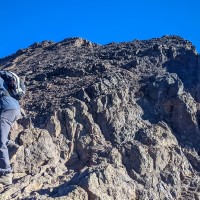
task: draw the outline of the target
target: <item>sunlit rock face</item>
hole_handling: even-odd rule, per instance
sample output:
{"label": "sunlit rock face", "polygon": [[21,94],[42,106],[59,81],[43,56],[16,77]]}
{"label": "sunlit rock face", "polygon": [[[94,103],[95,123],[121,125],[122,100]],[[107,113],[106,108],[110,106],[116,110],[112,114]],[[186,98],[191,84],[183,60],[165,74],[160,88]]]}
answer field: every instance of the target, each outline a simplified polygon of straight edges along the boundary
{"label": "sunlit rock face", "polygon": [[193,45],[189,42],[177,36],[164,36],[160,38],[142,41],[136,40],[128,42],[99,45],[80,38],[70,38],[57,43],[47,41],[36,43],[25,49],[19,50],[14,54],[0,60],[0,69],[11,70],[26,78],[27,93],[21,103],[26,115],[15,124],[9,138],[21,146],[11,158],[14,178],[14,184],[6,188],[1,186],[0,198],[5,199],[32,199],[103,200],[171,200],[200,199],[200,131],[199,127],[200,119],[200,59]]}

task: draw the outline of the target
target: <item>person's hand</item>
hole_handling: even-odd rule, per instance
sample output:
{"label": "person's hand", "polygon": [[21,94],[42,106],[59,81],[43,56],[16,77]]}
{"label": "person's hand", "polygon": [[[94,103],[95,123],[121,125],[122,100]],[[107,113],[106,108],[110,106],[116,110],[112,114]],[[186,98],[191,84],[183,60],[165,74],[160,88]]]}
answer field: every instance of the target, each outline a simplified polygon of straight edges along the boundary
{"label": "person's hand", "polygon": [[26,114],[24,109],[22,108],[20,108],[21,113],[22,117],[26,117]]}

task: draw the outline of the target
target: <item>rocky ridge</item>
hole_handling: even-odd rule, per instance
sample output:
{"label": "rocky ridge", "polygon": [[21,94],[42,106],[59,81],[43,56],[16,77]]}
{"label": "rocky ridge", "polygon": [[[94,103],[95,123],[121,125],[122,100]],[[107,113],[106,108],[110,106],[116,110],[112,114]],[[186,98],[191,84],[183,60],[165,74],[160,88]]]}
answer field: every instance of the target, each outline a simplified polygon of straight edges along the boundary
{"label": "rocky ridge", "polygon": [[200,128],[200,91],[200,58],[191,42],[177,36],[164,36],[149,40],[114,43],[103,45],[95,44],[81,38],[69,38],[57,43],[47,41],[36,43],[25,49],[19,50],[13,55],[0,59],[0,69],[11,70],[22,76],[26,76],[27,94],[21,104],[27,115],[19,120],[11,132],[10,139],[19,144],[20,148],[11,158],[14,177],[14,184],[8,187],[1,187],[0,199],[29,199],[106,200],[147,200],[200,199]]}

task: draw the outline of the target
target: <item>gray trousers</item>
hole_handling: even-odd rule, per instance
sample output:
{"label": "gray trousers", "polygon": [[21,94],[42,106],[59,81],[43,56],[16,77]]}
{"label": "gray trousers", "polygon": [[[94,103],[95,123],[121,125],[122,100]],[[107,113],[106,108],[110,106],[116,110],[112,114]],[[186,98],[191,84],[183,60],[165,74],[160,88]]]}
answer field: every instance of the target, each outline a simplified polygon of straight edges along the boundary
{"label": "gray trousers", "polygon": [[20,118],[21,115],[20,110],[20,109],[11,109],[13,110],[1,111],[0,114],[0,172],[4,173],[5,172],[12,172],[9,159],[9,155],[7,146],[8,142],[9,142],[8,137],[11,127],[16,120]]}

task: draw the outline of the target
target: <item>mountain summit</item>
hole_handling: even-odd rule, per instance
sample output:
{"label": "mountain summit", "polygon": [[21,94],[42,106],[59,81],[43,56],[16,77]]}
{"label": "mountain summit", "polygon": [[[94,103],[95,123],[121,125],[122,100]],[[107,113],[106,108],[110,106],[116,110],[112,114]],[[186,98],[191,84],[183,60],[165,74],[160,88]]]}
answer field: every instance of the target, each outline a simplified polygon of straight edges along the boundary
{"label": "mountain summit", "polygon": [[20,119],[10,134],[10,138],[21,146],[11,159],[14,176],[14,184],[6,188],[1,187],[0,199],[49,200],[53,199],[78,200],[171,200],[200,199],[200,95],[200,58],[191,42],[177,36],[162,36],[164,37],[146,40],[117,43],[113,42],[106,45],[99,45],[81,38],[69,38],[57,43],[50,41],[36,43],[25,49],[20,49],[14,54],[0,60],[0,69],[9,70],[26,77],[27,94],[21,103],[23,108],[26,113],[26,117]]}

